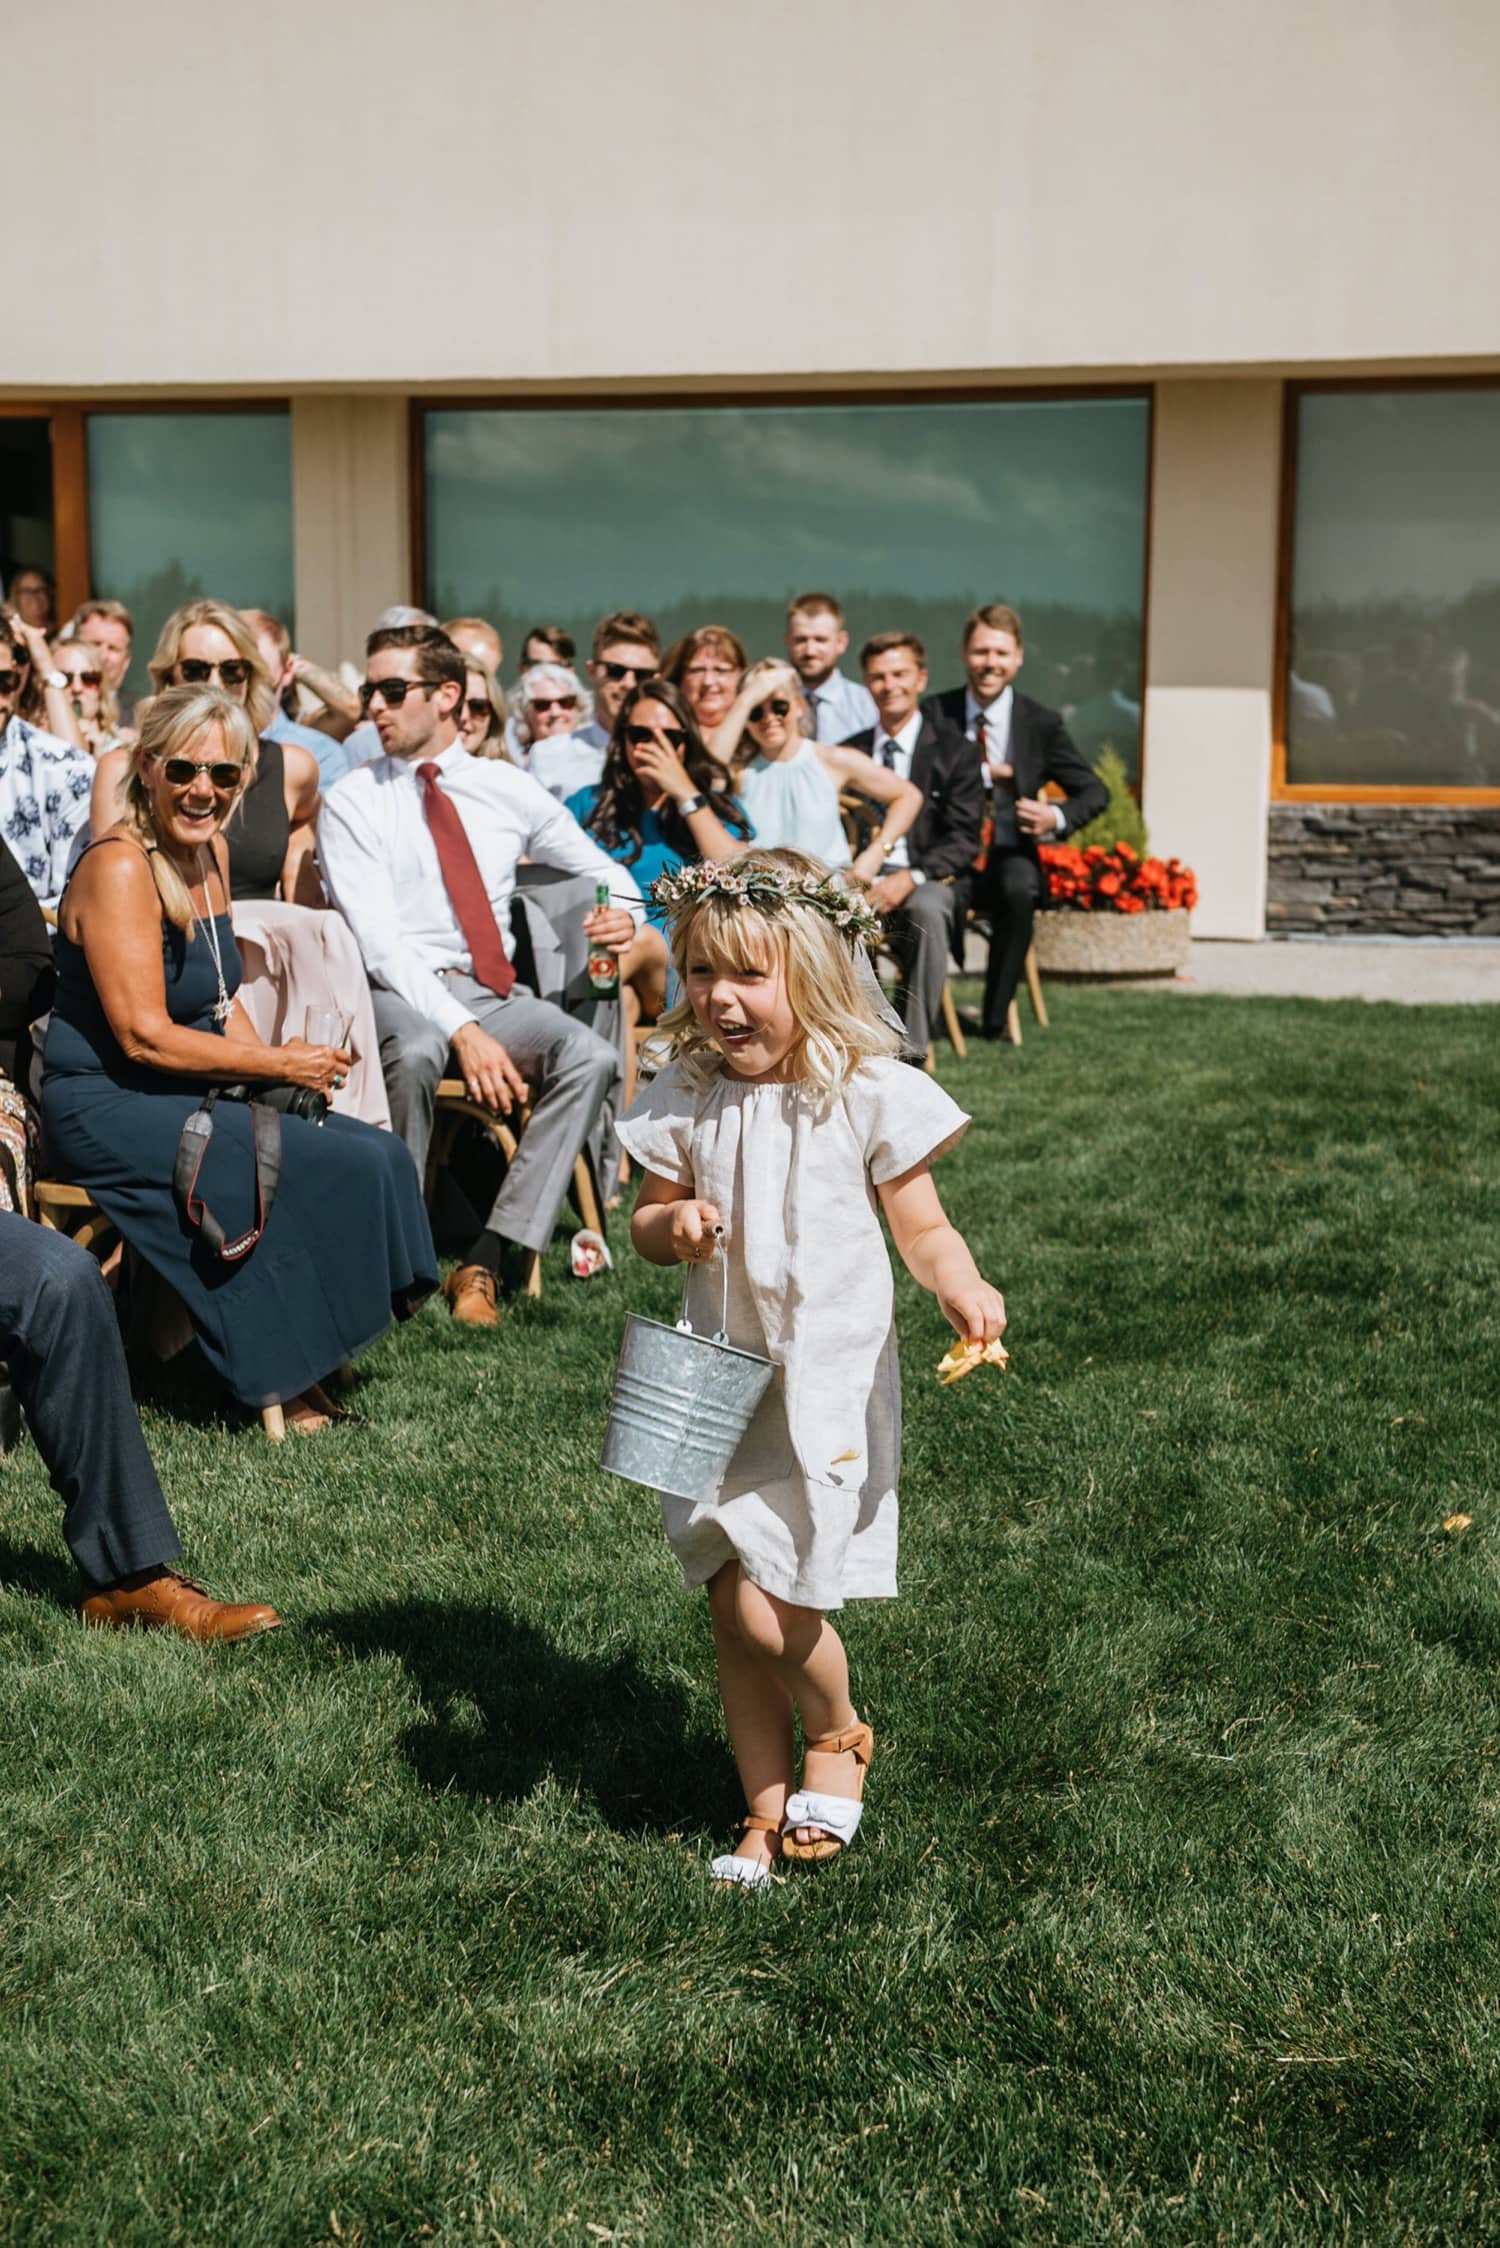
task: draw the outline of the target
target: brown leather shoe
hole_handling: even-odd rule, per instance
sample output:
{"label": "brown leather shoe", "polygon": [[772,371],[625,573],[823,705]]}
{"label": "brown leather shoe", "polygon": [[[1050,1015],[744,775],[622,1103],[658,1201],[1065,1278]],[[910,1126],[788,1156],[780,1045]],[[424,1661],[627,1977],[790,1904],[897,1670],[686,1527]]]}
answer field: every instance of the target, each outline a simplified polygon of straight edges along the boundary
{"label": "brown leather shoe", "polygon": [[484,1266],[472,1263],[455,1267],[444,1281],[442,1291],[455,1321],[482,1327],[493,1327],[499,1324],[496,1278]]}
{"label": "brown leather shoe", "polygon": [[172,1629],[197,1642],[232,1642],[281,1627],[281,1620],[272,1607],[256,1603],[226,1603],[211,1598],[201,1586],[175,1569],[165,1566],[143,1582],[132,1579],[86,1595],[81,1604],[83,1619],[91,1626],[124,1629],[135,1627]]}

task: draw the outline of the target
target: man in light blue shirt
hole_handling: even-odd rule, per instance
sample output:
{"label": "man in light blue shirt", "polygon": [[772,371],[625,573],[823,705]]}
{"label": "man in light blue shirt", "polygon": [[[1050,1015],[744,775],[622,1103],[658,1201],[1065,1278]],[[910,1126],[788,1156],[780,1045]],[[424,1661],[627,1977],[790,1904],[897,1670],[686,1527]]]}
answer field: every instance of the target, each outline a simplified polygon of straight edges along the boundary
{"label": "man in light blue shirt", "polygon": [[833,596],[815,591],[796,595],[788,605],[786,620],[786,644],[789,656],[802,681],[814,739],[825,743],[842,743],[876,724],[877,707],[865,687],[842,674],[837,667],[849,643],[841,606]]}
{"label": "man in light blue shirt", "polygon": [[263,609],[244,610],[273,683],[275,698],[274,714],[262,729],[266,737],[282,743],[292,743],[309,750],[318,765],[320,794],[325,794],[339,779],[379,750],[378,736],[373,746],[361,753],[363,745],[348,739],[341,741],[326,732],[297,723],[285,714],[281,698],[294,683],[295,670],[288,631],[274,615]]}

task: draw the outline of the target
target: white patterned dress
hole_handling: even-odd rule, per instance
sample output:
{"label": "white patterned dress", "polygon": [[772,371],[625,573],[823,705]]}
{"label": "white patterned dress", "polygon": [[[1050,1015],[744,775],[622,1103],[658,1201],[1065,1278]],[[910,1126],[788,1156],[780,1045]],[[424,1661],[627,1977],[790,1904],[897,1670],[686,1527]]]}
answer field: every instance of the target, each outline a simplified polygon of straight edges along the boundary
{"label": "white patterned dress", "polygon": [[[851,1598],[886,1598],[896,1593],[901,1402],[890,1257],[874,1190],[955,1143],[969,1119],[934,1080],[906,1063],[881,1058],[859,1066],[838,1096],[820,1096],[810,1085],[743,1081],[721,1072],[700,1092],[671,1064],[644,1088],[618,1130],[635,1161],[717,1206],[730,1229],[728,1334],[731,1343],[769,1357],[778,1369],[714,1499],[704,1504],[662,1494],[663,1523],[688,1587],[704,1583],[735,1557],[751,1581],[775,1597],[824,1610]],[[700,1332],[717,1328],[721,1281],[715,1260],[691,1268],[689,1313]]]}

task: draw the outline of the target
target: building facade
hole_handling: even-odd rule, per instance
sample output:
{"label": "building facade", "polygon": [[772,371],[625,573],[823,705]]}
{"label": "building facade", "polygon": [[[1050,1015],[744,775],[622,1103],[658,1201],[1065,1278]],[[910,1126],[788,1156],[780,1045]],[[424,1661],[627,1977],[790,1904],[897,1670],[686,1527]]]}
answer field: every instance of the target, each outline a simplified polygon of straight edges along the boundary
{"label": "building facade", "polygon": [[[627,17],[592,0],[540,15],[440,0],[416,24],[381,0],[361,18],[272,0],[249,37],[208,30],[176,0],[142,0],[124,62],[103,12],[79,62],[96,98],[9,119],[13,178],[46,181],[46,226],[20,231],[0,349],[0,563],[52,566],[64,612],[90,590],[130,601],[147,644],[161,614],[198,589],[282,611],[314,659],[357,656],[370,616],[396,598],[497,616],[513,656],[526,626],[645,606],[666,626],[724,620],[765,653],[789,592],[823,586],[843,596],[854,632],[915,621],[940,685],[957,676],[957,628],[974,601],[1009,599],[1028,620],[1026,686],[1066,709],[1085,747],[1115,746],[1139,779],[1154,846],[1196,866],[1202,934],[1249,937],[1276,930],[1500,934],[1500,256],[1483,216],[1500,19],[1468,0],[1211,11],[1155,0],[1128,18],[1094,0],[936,1],[917,18],[883,0],[723,16],[647,0]],[[20,24],[14,85],[45,77],[46,34]]]}

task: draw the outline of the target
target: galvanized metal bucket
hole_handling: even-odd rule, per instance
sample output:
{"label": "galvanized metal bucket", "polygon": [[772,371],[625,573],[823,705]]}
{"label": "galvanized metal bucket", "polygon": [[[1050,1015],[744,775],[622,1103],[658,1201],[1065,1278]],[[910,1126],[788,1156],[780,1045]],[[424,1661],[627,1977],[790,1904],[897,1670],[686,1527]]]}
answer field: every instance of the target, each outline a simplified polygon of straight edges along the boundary
{"label": "galvanized metal bucket", "polygon": [[696,1333],[687,1316],[687,1294],[693,1266],[684,1273],[683,1314],[675,1328],[634,1314],[627,1316],[600,1463],[609,1473],[700,1503],[713,1498],[775,1371],[771,1361],[727,1343],[728,1260],[719,1249],[722,1289],[720,1327],[712,1337]]}

